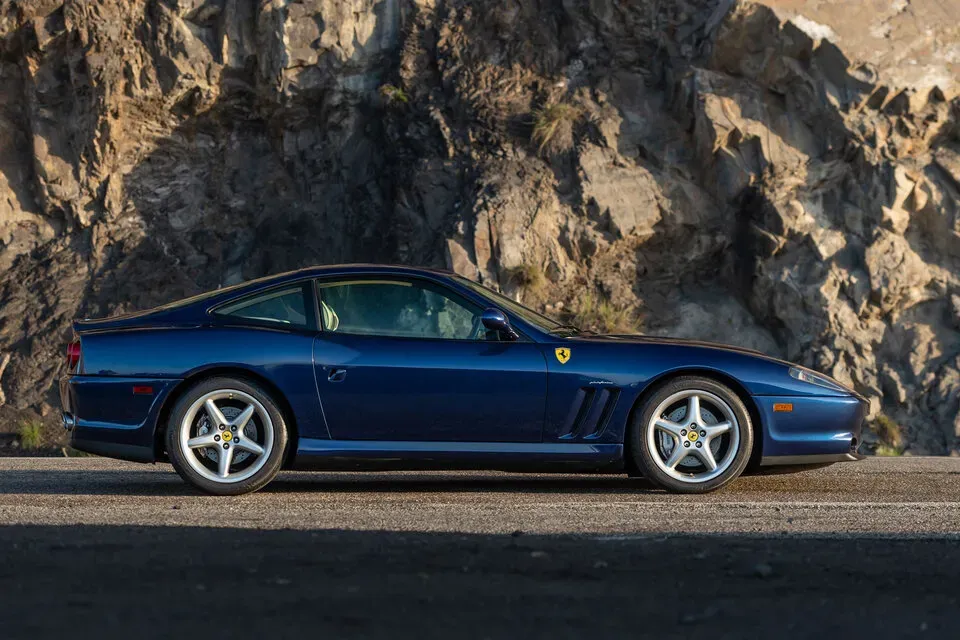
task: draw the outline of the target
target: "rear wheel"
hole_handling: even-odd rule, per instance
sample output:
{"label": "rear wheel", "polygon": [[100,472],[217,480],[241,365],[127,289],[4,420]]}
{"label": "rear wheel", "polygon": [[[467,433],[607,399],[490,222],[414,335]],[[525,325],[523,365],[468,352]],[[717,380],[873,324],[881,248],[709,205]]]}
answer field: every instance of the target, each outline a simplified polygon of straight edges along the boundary
{"label": "rear wheel", "polygon": [[636,465],[644,477],[662,488],[679,493],[704,493],[720,488],[741,474],[748,463],[753,445],[753,433],[748,412],[741,399],[729,388],[708,378],[696,377],[681,377],[666,383],[651,396],[636,415],[631,426],[631,452]]}
{"label": "rear wheel", "polygon": [[282,414],[271,396],[253,383],[235,378],[213,378],[194,385],[178,401],[168,423],[166,442],[168,455],[178,474],[188,482],[204,491],[219,495],[235,495],[256,491],[273,479],[280,470],[287,444],[287,430]]}

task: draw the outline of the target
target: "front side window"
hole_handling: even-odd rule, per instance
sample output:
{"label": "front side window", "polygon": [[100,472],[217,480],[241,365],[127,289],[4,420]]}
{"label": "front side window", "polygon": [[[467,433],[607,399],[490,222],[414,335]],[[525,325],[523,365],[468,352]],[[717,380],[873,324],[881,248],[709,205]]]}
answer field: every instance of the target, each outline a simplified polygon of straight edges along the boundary
{"label": "front side window", "polygon": [[431,283],[399,280],[356,280],[325,283],[319,281],[318,288],[324,331],[365,335],[437,339],[468,340],[488,339],[487,333],[480,322],[481,309]]}
{"label": "front side window", "polygon": [[555,320],[526,307],[515,301],[499,293],[461,276],[453,276],[460,284],[467,287],[487,300],[494,306],[504,309],[545,332],[551,332],[566,327]]}
{"label": "front side window", "polygon": [[269,292],[224,305],[216,310],[216,315],[227,316],[260,322],[274,323],[301,328],[308,328],[309,324],[307,310],[306,298],[302,284],[297,284],[292,286],[276,289]]}

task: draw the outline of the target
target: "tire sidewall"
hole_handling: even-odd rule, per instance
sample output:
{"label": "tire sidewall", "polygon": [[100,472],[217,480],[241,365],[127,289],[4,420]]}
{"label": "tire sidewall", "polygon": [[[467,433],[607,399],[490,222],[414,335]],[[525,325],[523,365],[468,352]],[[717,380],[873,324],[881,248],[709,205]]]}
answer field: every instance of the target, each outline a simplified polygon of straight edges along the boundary
{"label": "tire sidewall", "polygon": [[[739,395],[725,385],[708,378],[693,376],[684,376],[667,382],[656,388],[636,413],[630,427],[630,452],[634,463],[643,476],[652,483],[669,491],[680,493],[706,493],[720,488],[739,476],[749,463],[754,441],[753,425],[747,408]],[[689,483],[676,479],[662,471],[653,459],[656,453],[648,450],[646,428],[661,402],[674,393],[695,389],[711,393],[718,396],[726,402],[734,412],[740,433],[739,449],[729,468],[717,477],[705,482]]]}
{"label": "tire sidewall", "polygon": [[[284,417],[272,396],[254,382],[238,377],[219,377],[203,380],[193,385],[182,394],[171,413],[166,430],[166,447],[169,458],[178,474],[190,484],[205,492],[220,495],[237,495],[255,491],[263,487],[277,475],[284,461],[288,445],[287,429]],[[190,406],[200,397],[209,392],[227,389],[240,391],[251,395],[261,403],[271,419],[274,432],[274,445],[264,466],[253,475],[240,482],[220,483],[203,477],[192,468],[185,457],[193,453],[182,449],[179,434],[182,423]]]}

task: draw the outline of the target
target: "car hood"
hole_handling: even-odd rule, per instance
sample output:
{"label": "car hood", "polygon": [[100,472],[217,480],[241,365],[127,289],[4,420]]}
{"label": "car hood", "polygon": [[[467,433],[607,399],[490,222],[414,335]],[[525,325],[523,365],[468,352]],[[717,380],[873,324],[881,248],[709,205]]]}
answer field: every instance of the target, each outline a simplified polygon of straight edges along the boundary
{"label": "car hood", "polygon": [[595,342],[626,344],[657,344],[704,348],[734,352],[788,365],[792,363],[770,356],[757,350],[725,344],[699,340],[673,337],[659,337],[636,334],[625,334],[623,335],[580,335],[572,337],[571,340],[586,342]]}

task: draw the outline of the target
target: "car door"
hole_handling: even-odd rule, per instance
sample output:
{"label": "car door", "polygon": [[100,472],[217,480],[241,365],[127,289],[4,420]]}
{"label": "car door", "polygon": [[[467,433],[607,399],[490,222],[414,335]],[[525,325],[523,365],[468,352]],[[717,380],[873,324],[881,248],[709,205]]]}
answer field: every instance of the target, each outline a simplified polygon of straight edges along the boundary
{"label": "car door", "polygon": [[546,395],[546,362],[538,346],[529,340],[503,341],[485,331],[479,320],[482,308],[439,283],[415,277],[356,277],[317,281],[323,328],[314,342],[314,361],[319,395],[331,437],[336,440],[499,442],[537,442],[541,441]]}

